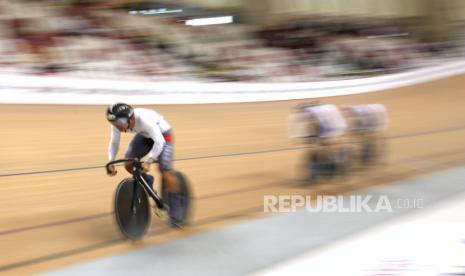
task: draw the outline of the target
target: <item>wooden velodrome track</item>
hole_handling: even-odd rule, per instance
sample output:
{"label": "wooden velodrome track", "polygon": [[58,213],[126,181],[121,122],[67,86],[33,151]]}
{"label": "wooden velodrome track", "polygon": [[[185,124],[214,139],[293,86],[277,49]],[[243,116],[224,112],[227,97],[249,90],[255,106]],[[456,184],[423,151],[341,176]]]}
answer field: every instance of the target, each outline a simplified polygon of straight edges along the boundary
{"label": "wooden velodrome track", "polygon": [[[391,181],[463,163],[465,159],[465,76],[458,76],[429,83],[378,93],[329,98],[323,101],[334,103],[384,103],[390,111],[391,125],[387,134],[390,154],[386,165],[332,181],[326,184],[305,188],[297,184],[297,165],[305,150],[287,138],[287,116],[297,101],[233,104],[150,106],[161,112],[174,127],[176,159],[175,166],[186,173],[194,186],[195,210],[191,226],[181,231],[168,229],[155,215],[149,236],[141,242],[133,243],[122,240],[113,222],[112,209],[113,192],[118,182],[127,174],[120,169],[115,178],[107,177],[102,166],[106,163],[109,126],[104,118],[104,106],[23,105],[1,105],[0,110],[2,128],[0,150],[0,272],[17,275],[39,272],[177,238],[255,216],[261,213],[264,194],[291,193],[297,194],[326,193],[337,194]],[[123,135],[121,153],[132,135]]]}

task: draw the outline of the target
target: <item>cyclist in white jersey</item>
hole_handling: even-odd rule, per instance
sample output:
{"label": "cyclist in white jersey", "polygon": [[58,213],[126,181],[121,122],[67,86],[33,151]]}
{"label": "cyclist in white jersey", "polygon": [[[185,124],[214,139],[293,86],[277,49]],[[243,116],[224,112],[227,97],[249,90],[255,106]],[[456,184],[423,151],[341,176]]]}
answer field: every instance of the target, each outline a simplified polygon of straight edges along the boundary
{"label": "cyclist in white jersey", "polygon": [[309,154],[304,160],[303,166],[305,178],[305,182],[309,181],[314,181],[316,174],[330,176],[341,172],[347,162],[347,156],[345,148],[342,142],[342,138],[345,132],[347,125],[344,118],[337,107],[331,104],[320,104],[316,101],[309,104],[302,104],[297,106],[297,112],[290,115],[289,134],[290,138],[302,138],[306,141],[316,146],[311,148]]}
{"label": "cyclist in white jersey", "polygon": [[387,110],[385,106],[381,104],[361,104],[357,105],[344,105],[340,107],[344,115],[349,123],[348,132],[354,141],[362,147],[360,151],[363,162],[379,160],[385,155],[385,143],[383,133],[388,127],[389,123],[389,119]]}
{"label": "cyclist in white jersey", "polygon": [[361,104],[359,105],[347,105],[341,106],[341,109],[344,113],[350,123],[349,130],[352,133],[360,135],[365,134],[374,134],[379,133],[387,129],[389,122],[387,110],[384,105],[380,104]]}
{"label": "cyclist in white jersey", "polygon": [[[173,137],[170,124],[158,113],[153,110],[142,108],[135,108],[123,103],[116,103],[108,107],[106,115],[108,121],[112,124],[111,131],[111,135],[108,150],[108,157],[109,161],[113,161],[118,153],[120,141],[121,132],[130,132],[135,134],[126,151],[125,158],[135,158],[142,159],[145,155],[147,158],[142,164],[143,171],[141,175],[148,184],[153,188],[154,177],[148,174],[151,165],[153,161],[158,160],[160,170],[163,179],[167,184],[170,200],[173,204],[170,209],[170,216],[174,222],[180,214],[179,205],[175,203],[180,200],[176,198],[179,187],[177,180],[172,171],[173,147]],[[125,169],[130,173],[132,173],[133,162],[125,162]],[[109,175],[114,176],[117,172],[115,166],[109,166]]]}

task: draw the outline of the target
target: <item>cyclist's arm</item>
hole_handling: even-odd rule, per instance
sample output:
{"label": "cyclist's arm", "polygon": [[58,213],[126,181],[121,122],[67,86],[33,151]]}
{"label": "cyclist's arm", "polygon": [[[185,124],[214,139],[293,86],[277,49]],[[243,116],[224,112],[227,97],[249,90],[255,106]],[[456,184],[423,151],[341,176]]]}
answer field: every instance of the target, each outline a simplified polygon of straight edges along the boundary
{"label": "cyclist's arm", "polygon": [[111,127],[111,135],[109,144],[108,149],[108,155],[109,161],[114,161],[117,154],[119,149],[120,139],[120,135],[121,135],[119,130],[112,126]]}

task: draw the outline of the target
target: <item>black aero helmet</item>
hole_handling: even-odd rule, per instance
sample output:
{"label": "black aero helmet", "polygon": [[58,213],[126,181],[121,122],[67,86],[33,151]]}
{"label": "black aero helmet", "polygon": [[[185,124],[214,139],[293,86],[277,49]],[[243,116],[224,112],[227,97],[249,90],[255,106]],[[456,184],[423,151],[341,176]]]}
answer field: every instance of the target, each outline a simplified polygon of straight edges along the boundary
{"label": "black aero helmet", "polygon": [[129,119],[134,113],[133,107],[127,104],[123,103],[118,103],[108,106],[106,113],[106,116],[107,120],[113,123],[118,124],[127,124],[129,123]]}

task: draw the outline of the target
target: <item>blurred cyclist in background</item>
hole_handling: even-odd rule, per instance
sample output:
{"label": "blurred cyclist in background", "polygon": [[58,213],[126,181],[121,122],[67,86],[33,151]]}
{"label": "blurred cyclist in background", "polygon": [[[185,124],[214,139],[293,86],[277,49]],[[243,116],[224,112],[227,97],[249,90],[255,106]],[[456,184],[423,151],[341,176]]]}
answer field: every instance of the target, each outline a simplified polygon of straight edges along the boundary
{"label": "blurred cyclist in background", "polygon": [[383,156],[383,152],[385,148],[383,133],[387,128],[389,123],[388,112],[384,105],[380,104],[361,104],[359,105],[341,105],[340,108],[344,115],[348,123],[348,134],[356,140],[354,141],[360,145],[360,160],[365,164],[378,160]]}
{"label": "blurred cyclist in background", "polygon": [[[300,104],[296,106],[296,112],[290,115],[289,127],[289,136],[292,138],[302,138],[311,144],[316,146],[311,154],[310,161],[312,164],[312,172],[311,179],[315,171],[323,171],[332,175],[337,172],[347,160],[348,157],[342,152],[342,136],[344,135],[347,125],[344,118],[336,105],[328,104],[322,104],[318,102],[311,102],[307,104]],[[315,164],[317,167],[315,170]]]}
{"label": "blurred cyclist in background", "polygon": [[[109,161],[113,161],[118,153],[120,141],[120,136],[121,132],[130,132],[136,134],[130,143],[125,154],[125,158],[136,158],[140,159],[147,155],[147,159],[142,164],[143,171],[141,175],[148,184],[153,187],[154,177],[148,174],[151,164],[157,159],[159,163],[159,167],[163,180],[167,184],[171,205],[169,211],[172,223],[176,224],[180,214],[179,199],[177,194],[179,187],[177,179],[172,172],[173,146],[172,143],[173,138],[170,124],[158,113],[152,110],[143,108],[134,108],[129,105],[122,103],[118,103],[108,106],[106,112],[106,118],[111,124],[111,134],[108,151]],[[132,175],[133,162],[125,162],[125,169]],[[110,177],[116,175],[117,171],[114,165],[109,167],[109,173]]]}

